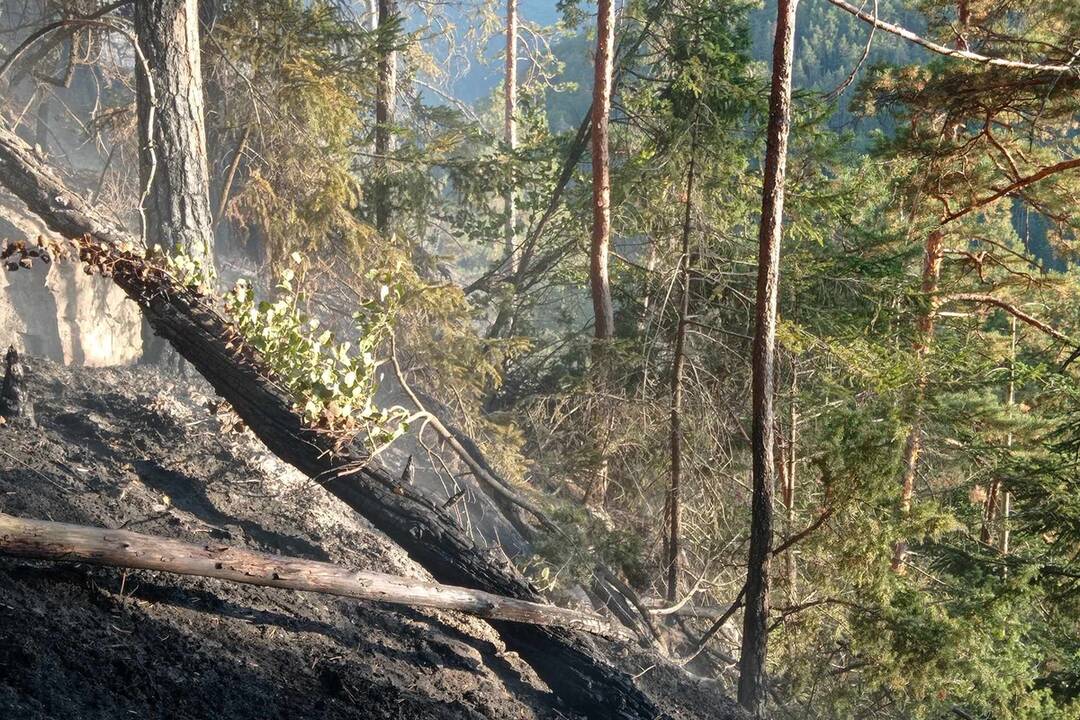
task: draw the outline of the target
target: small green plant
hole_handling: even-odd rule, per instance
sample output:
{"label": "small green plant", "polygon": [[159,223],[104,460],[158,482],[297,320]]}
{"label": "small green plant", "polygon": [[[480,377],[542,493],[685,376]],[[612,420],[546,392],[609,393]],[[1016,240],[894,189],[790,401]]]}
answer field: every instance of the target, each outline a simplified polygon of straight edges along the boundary
{"label": "small green plant", "polygon": [[407,431],[408,413],[401,407],[381,408],[375,403],[378,361],[376,355],[380,345],[390,336],[397,295],[390,287],[383,285],[379,297],[366,302],[353,314],[358,340],[355,346],[349,341],[339,342],[332,331],[322,328],[320,321],[305,312],[306,299],[297,282],[304,265],[304,258],[298,253],[291,253],[292,267],[282,270],[273,298],[259,301],[249,281],[242,279],[224,296],[225,311],[240,333],[274,371],[278,380],[296,397],[296,406],[313,426],[334,431],[364,432],[374,453]]}

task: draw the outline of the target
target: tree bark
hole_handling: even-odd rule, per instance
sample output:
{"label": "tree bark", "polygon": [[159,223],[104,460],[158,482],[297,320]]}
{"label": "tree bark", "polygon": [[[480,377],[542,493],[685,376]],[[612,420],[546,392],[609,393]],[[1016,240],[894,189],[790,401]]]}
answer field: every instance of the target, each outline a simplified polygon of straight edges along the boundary
{"label": "tree bark", "polygon": [[455,610],[487,619],[569,628],[630,640],[630,633],[591,613],[499,596],[480,591],[380,573],[354,570],[336,564],[255,552],[214,544],[197,544],[132,532],[20,518],[0,513],[0,554],[17,557],[159,571],[212,578],[253,585],[321,593],[364,600],[422,607]]}
{"label": "tree bark", "polygon": [[[135,240],[111,224],[65,186],[16,135],[0,127],[0,182],[25,202],[53,230],[77,241],[83,262],[104,271],[141,308],[153,327],[208,381],[271,452],[314,479],[404,549],[440,583],[458,585],[531,602],[543,602],[542,596],[512,564],[477,546],[440,503],[393,478],[368,457],[339,438],[308,425],[294,406],[296,401],[274,380],[274,375],[261,358],[198,291],[178,285],[169,274],[138,256],[118,249]],[[606,663],[588,637],[576,631],[492,621],[509,648],[519,653],[572,710],[596,719],[637,718],[652,720],[666,716],[625,674]]]}
{"label": "tree bark", "polygon": [[[200,264],[204,282],[212,287],[214,275],[213,221],[211,216],[197,6],[196,0],[141,0],[135,3],[134,22],[136,40],[146,63],[136,62],[136,99],[140,145],[139,159],[142,194],[140,201],[143,240],[149,248],[157,244],[166,252],[182,251]],[[166,360],[166,346],[144,322],[142,363],[159,364]]]}
{"label": "tree bark", "polygon": [[594,313],[594,334],[597,339],[611,339],[614,333],[614,324],[608,265],[610,226],[609,123],[613,67],[614,21],[614,5],[612,0],[598,0],[597,30],[593,98],[591,118],[593,221],[590,258],[590,283]]}
{"label": "tree bark", "polygon": [[[912,505],[919,458],[922,450],[922,410],[927,382],[926,359],[932,346],[934,326],[939,300],[937,296],[943,252],[943,232],[940,228],[931,232],[927,238],[925,249],[921,288],[926,304],[926,309],[918,318],[914,348],[917,366],[916,395],[914,401],[914,416],[905,444],[899,509],[902,517],[908,515]],[[894,545],[891,567],[897,573],[904,573],[908,542],[901,540]]]}
{"label": "tree bark", "polygon": [[[388,157],[393,150],[392,126],[394,122],[397,78],[397,53],[388,46],[379,59],[375,111],[375,158],[376,182],[374,204],[376,230],[387,236],[391,230],[391,212]],[[397,16],[397,5],[395,0],[377,0],[377,22],[380,29]]]}
{"label": "tree bark", "polygon": [[[798,417],[797,392],[798,388],[797,377],[797,365],[793,357],[791,365],[791,395],[789,411],[788,431],[785,452],[781,453],[782,485],[782,498],[786,514],[786,534],[790,537],[795,531],[796,462],[797,456],[797,433]],[[784,555],[789,604],[797,604],[797,561],[793,550],[788,550]]]}
{"label": "tree bark", "polygon": [[508,172],[508,183],[504,200],[506,216],[504,235],[507,271],[511,275],[516,274],[519,260],[516,238],[516,199],[514,187],[513,154],[517,145],[517,124],[516,120],[518,84],[517,70],[518,48],[518,23],[517,0],[507,0],[506,15],[505,88],[504,141],[511,158],[507,164]]}
{"label": "tree bark", "polygon": [[135,32],[151,76],[147,78],[140,62],[136,62],[137,102],[140,138],[150,143],[140,151],[140,176],[145,193],[142,203],[146,222],[146,240],[167,250],[181,250],[203,263],[207,281],[212,278],[214,261],[202,85],[197,6],[196,0],[141,0],[135,4]]}
{"label": "tree bark", "polygon": [[790,123],[792,71],[797,0],[779,0],[774,45],[759,241],[754,337],[752,357],[752,455],[753,495],[740,666],[738,701],[751,715],[762,716],[766,692],[767,623],[769,614],[770,565],[773,518],[772,500],[775,477],[775,423],[774,402],[775,380],[774,372],[780,253],[788,139]]}

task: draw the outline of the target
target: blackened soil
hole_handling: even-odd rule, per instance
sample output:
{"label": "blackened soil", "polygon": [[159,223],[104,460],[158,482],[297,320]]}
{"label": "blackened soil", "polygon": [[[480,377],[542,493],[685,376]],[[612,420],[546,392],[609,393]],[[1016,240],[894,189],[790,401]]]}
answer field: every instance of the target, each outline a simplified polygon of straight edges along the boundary
{"label": "blackened soil", "polygon": [[[527,665],[503,648],[495,632],[481,621],[453,613],[426,611],[158,573],[45,563],[0,557],[0,719],[290,719],[567,718]],[[336,562],[358,568],[422,577],[424,573],[398,549],[315,484],[273,458],[248,434],[225,431],[229,417],[209,413],[210,392],[199,383],[163,379],[147,369],[71,369],[31,358],[28,382],[38,425],[14,421],[0,427],[0,511],[19,516],[125,529],[200,542],[209,539],[261,551]],[[630,672],[642,672],[642,684],[678,717],[731,717],[730,705],[716,689],[625,651],[617,660]]]}

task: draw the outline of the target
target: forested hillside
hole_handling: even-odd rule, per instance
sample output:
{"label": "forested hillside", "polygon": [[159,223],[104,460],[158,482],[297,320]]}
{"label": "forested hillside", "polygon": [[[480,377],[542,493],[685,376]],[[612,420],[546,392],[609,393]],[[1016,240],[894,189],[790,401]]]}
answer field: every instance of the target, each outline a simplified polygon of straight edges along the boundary
{"label": "forested hillside", "polygon": [[[0,338],[10,344],[0,402],[6,450],[0,470],[0,638],[0,708],[24,717],[135,715],[172,702],[177,717],[321,716],[333,717],[834,718],[1046,720],[1080,718],[1080,278],[1076,263],[1080,168],[1080,14],[1074,1],[849,0],[603,0],[542,6],[510,0],[371,0],[0,0],[0,252],[8,277]],[[101,624],[103,602],[146,663],[176,663],[135,692],[75,669],[79,653],[142,679]],[[38,659],[44,635],[23,628],[60,597],[71,605],[48,626],[80,640]],[[86,358],[62,332],[142,366],[80,377]],[[265,621],[269,597],[286,609],[285,633],[252,633],[233,622],[251,603]],[[277,458],[260,471],[257,502],[238,458],[260,447]],[[245,694],[215,715],[201,697],[244,677]],[[268,671],[202,675],[186,654]],[[151,386],[157,399],[135,413],[130,387],[110,396],[107,383]],[[33,333],[44,317],[57,339],[49,346]],[[311,525],[314,510],[348,520]]]}

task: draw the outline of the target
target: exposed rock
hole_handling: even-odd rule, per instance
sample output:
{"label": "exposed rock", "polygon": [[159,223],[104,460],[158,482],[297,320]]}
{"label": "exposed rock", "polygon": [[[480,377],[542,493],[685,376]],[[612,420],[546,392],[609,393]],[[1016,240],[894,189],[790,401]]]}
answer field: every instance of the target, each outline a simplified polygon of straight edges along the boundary
{"label": "exposed rock", "polygon": [[[87,275],[74,263],[35,263],[34,267],[0,274],[0,293],[8,302],[0,302],[0,347],[11,345],[28,354],[72,365],[97,367],[128,364],[137,360],[141,353],[141,319],[137,307],[107,279]],[[21,240],[32,242],[40,235],[48,235],[45,227],[8,196],[0,194],[0,241]]]}

